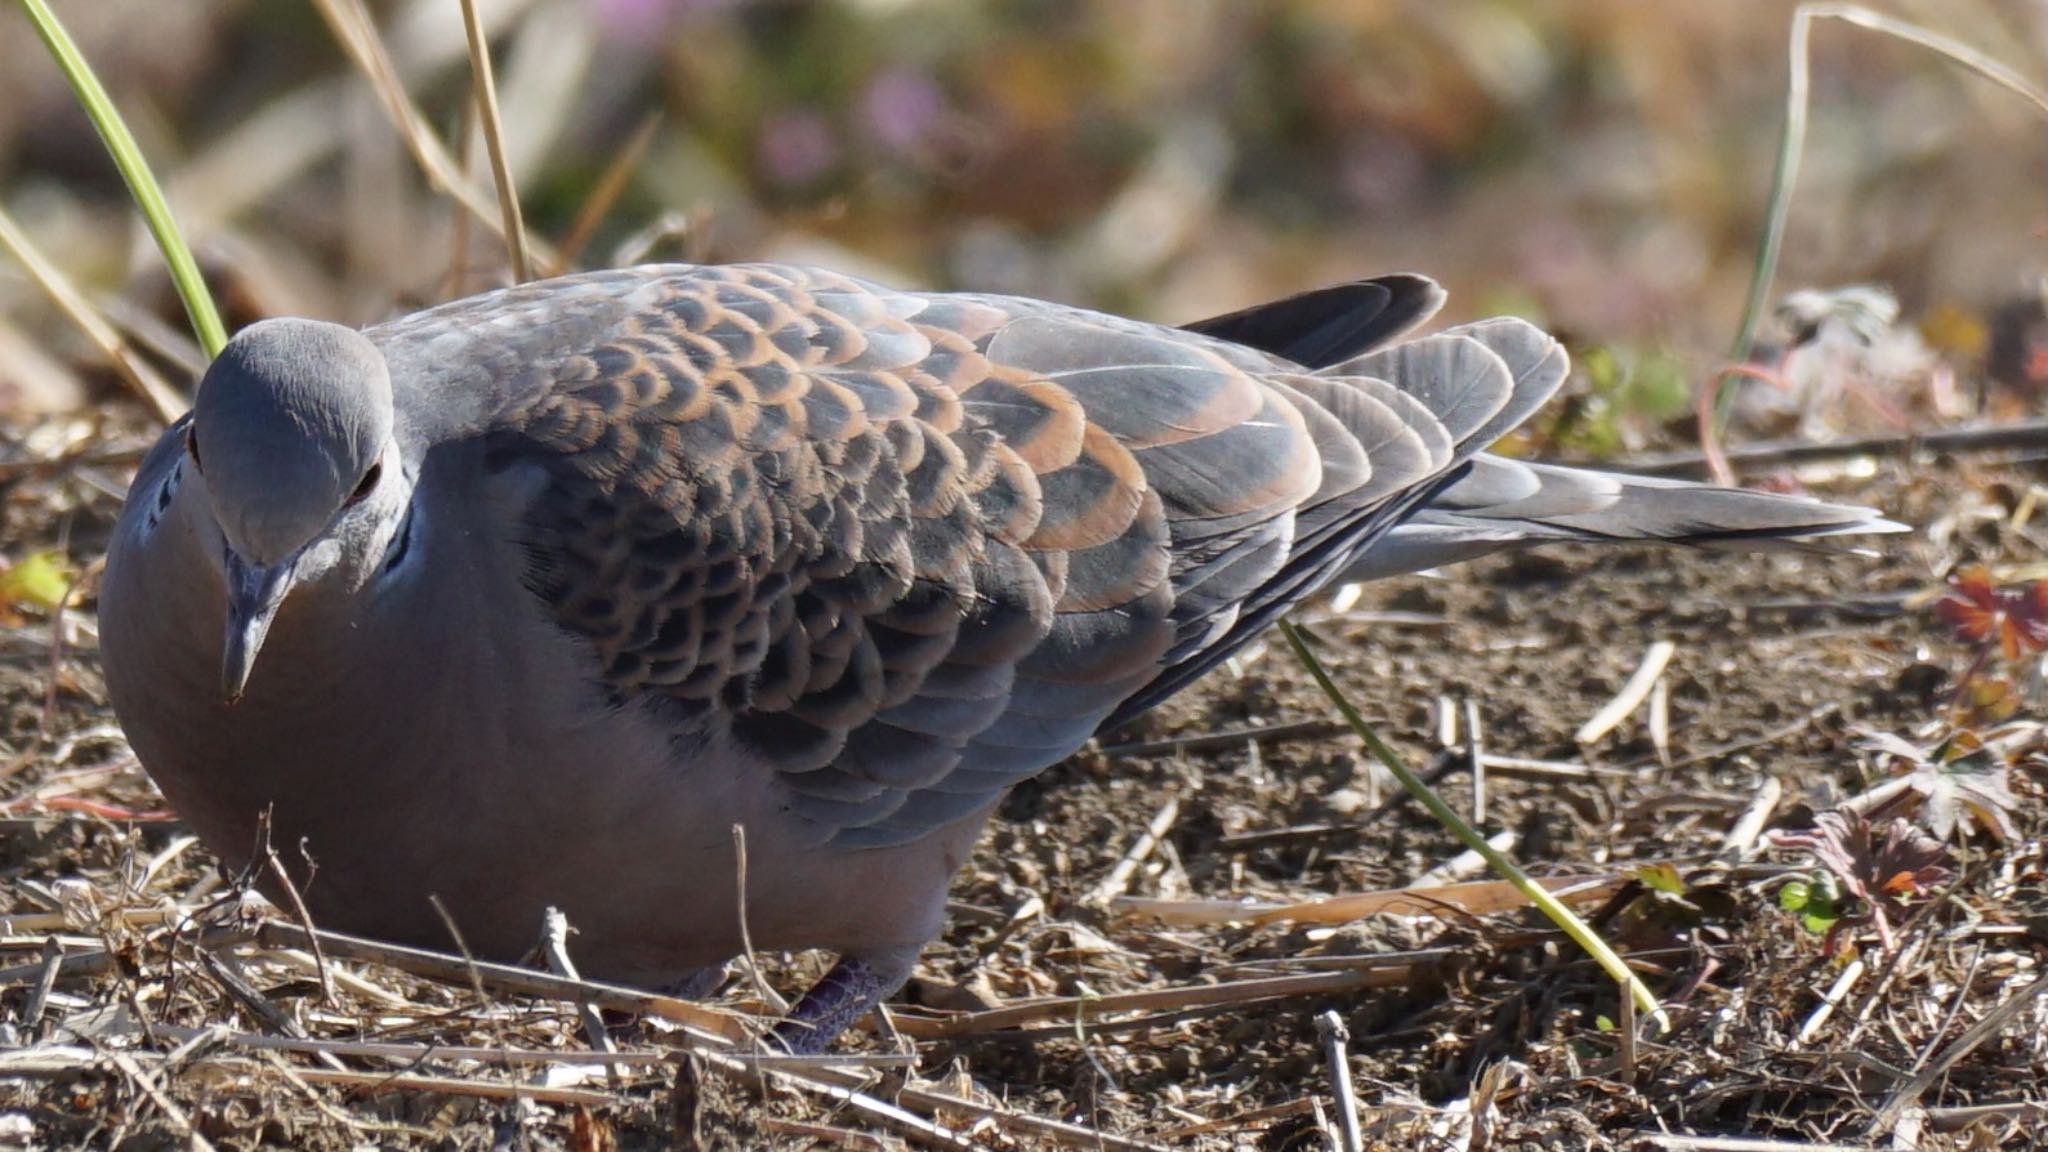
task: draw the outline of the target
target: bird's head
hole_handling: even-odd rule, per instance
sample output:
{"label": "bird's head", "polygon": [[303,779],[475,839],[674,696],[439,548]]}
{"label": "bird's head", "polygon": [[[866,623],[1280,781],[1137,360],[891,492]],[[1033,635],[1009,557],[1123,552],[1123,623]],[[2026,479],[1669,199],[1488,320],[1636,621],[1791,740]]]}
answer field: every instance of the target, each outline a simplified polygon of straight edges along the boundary
{"label": "bird's head", "polygon": [[410,494],[394,435],[394,398],[388,368],[378,348],[359,332],[341,325],[304,319],[271,319],[237,333],[210,366],[198,390],[186,444],[219,533],[227,602],[221,688],[230,702],[240,697],[275,615],[294,588],[321,583],[349,595],[363,590],[384,566],[403,522]]}

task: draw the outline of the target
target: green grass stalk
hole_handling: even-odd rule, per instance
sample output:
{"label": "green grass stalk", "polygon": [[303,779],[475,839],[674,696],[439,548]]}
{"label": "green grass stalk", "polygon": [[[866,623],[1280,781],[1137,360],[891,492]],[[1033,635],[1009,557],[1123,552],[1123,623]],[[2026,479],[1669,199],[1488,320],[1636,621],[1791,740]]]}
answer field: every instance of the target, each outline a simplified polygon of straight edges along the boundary
{"label": "green grass stalk", "polygon": [[1602,967],[1639,1009],[1657,1022],[1660,1031],[1669,1032],[1672,1023],[1656,997],[1617,953],[1590,926],[1482,836],[1427,785],[1373,729],[1343,693],[1308,646],[1300,630],[1290,622],[1282,621],[1279,627],[1293,651],[1362,742],[1415,799],[1462,842],[1534,904]]}
{"label": "green grass stalk", "polygon": [[140,149],[96,75],[45,0],[20,0],[22,7],[61,70],[104,143],[142,213],[166,261],[174,286],[186,309],[201,348],[211,358],[227,343],[224,327],[195,260]]}

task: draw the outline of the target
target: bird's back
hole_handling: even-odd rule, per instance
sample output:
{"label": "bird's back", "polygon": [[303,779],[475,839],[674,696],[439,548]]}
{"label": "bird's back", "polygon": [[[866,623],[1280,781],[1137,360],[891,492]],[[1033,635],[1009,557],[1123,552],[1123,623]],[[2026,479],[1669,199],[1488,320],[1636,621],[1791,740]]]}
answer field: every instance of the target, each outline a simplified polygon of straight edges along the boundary
{"label": "bird's back", "polygon": [[[1441,296],[1427,280],[1399,276],[1212,322],[1209,336],[1013,297],[905,293],[808,268],[759,265],[603,272],[474,298],[370,330],[391,364],[402,427],[422,445],[483,440],[487,467],[543,476],[518,526],[531,591],[594,652],[614,703],[657,710],[681,730],[724,729],[777,769],[794,814],[846,847],[904,843],[983,809],[1007,787],[1072,753],[1106,721],[1134,714],[1182,687],[1323,583],[1552,392],[1566,371],[1562,349],[1524,322],[1503,319],[1377,348],[1427,316]],[[1316,370],[1227,336],[1334,362]]]}

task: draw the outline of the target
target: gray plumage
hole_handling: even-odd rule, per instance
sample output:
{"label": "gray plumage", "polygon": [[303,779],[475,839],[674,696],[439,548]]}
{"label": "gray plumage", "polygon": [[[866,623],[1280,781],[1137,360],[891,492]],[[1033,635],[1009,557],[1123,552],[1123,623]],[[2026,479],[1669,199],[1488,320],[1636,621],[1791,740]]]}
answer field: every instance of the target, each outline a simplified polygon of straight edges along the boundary
{"label": "gray plumage", "polygon": [[1016,297],[907,293],[816,269],[755,265],[643,268],[564,277],[452,303],[359,333],[310,320],[269,321],[240,333],[203,381],[195,409],[145,459],[111,547],[100,603],[107,683],[135,750],[180,813],[230,863],[246,858],[265,809],[278,847],[318,862],[305,899],[325,924],[428,945],[446,943],[433,892],[482,954],[516,958],[551,904],[568,912],[585,972],[665,986],[740,950],[731,826],[745,825],[749,862],[746,922],[756,947],[834,949],[842,963],[796,1010],[784,1042],[813,1049],[899,984],[940,926],[946,886],[1004,791],[1184,686],[1331,579],[1414,570],[1533,540],[1714,542],[1891,530],[1865,509],[1499,460],[1479,453],[1547,400],[1567,372],[1563,349],[1525,322],[1494,320],[1403,340],[1442,300],[1429,280],[1398,275],[1306,295],[1176,330]]}

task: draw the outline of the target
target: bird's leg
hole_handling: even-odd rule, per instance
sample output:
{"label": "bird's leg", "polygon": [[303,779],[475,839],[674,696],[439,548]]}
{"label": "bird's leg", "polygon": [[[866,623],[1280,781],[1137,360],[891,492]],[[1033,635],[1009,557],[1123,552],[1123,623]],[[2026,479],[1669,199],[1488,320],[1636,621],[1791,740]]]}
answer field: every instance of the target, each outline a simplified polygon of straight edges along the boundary
{"label": "bird's leg", "polygon": [[[692,970],[674,980],[653,989],[658,995],[694,1002],[702,1001],[721,986],[728,974],[725,965],[713,965],[708,967]],[[610,1030],[622,1036],[630,1034],[632,1029],[637,1028],[641,1018],[641,1014],[606,1009],[602,1014]]]}
{"label": "bird's leg", "polygon": [[690,1001],[701,1001],[719,988],[729,974],[725,965],[711,965],[688,973],[660,989],[663,994],[678,999]]}
{"label": "bird's leg", "polygon": [[915,947],[861,955],[845,954],[808,990],[773,1032],[774,1041],[793,1055],[813,1055],[824,1051],[840,1032],[903,986],[912,972],[919,949]]}

